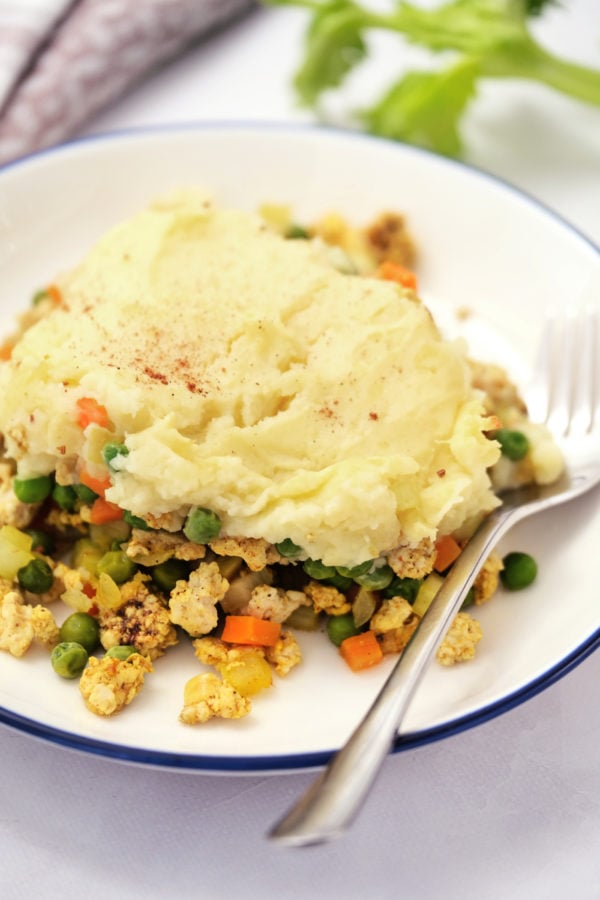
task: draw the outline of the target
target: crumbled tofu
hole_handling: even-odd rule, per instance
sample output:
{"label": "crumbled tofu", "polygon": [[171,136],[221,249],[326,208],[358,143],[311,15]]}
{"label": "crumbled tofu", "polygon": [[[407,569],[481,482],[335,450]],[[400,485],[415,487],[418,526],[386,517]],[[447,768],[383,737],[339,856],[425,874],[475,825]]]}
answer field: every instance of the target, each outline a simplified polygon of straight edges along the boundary
{"label": "crumbled tofu", "polygon": [[51,612],[44,606],[40,604],[31,607],[30,622],[34,634],[34,638],[47,647],[52,648],[59,642],[60,630]]}
{"label": "crumbled tofu", "polygon": [[83,535],[87,533],[88,527],[80,512],[71,512],[58,508],[51,508],[44,517],[44,523],[46,527],[66,537],[71,537],[73,530]]}
{"label": "crumbled tofu", "polygon": [[153,672],[152,662],[144,656],[136,653],[123,660],[110,657],[97,658],[91,656],[80,678],[79,687],[87,708],[96,715],[109,716],[118,712],[131,702],[141,691],[146,673]]}
{"label": "crumbled tofu", "polygon": [[198,560],[204,558],[206,551],[206,546],[188,541],[183,534],[173,534],[167,531],[150,531],[134,528],[129,541],[125,549],[126,555],[135,563],[146,566],[153,566],[158,565],[172,558],[183,560]]}
{"label": "crumbled tofu", "polygon": [[499,574],[504,567],[501,557],[497,553],[492,553],[486,560],[483,566],[475,580],[473,585],[475,597],[473,602],[477,605],[481,605],[487,601],[493,596],[497,589],[499,584]]}
{"label": "crumbled tofu", "polygon": [[509,377],[505,369],[495,364],[482,362],[475,360],[468,360],[471,369],[473,386],[483,391],[486,396],[486,402],[489,412],[499,415],[507,409],[517,411],[521,414],[525,414],[525,405],[516,387]]}
{"label": "crumbled tofu", "polygon": [[411,606],[405,598],[398,596],[383,601],[379,609],[372,617],[370,623],[370,628],[375,634],[380,636],[380,645],[384,653],[400,653],[408,643],[419,623],[419,616],[415,614]]}
{"label": "crumbled tofu", "polygon": [[271,670],[266,659],[265,648],[227,644],[220,639],[209,636],[195,640],[193,644],[196,656],[202,663],[215,667],[229,684],[244,696],[248,696],[271,685],[272,679]]}
{"label": "crumbled tofu", "polygon": [[206,636],[193,641],[194,652],[199,661],[207,665],[218,666],[222,663],[226,662],[230,651],[231,647],[219,638],[212,636]]}
{"label": "crumbled tofu", "polygon": [[181,530],[185,521],[185,516],[176,511],[172,511],[155,516],[149,513],[144,515],[144,519],[151,528],[158,529],[170,532],[177,532]]}
{"label": "crumbled tofu", "polygon": [[79,509],[79,515],[85,527],[91,525],[92,513],[92,505],[81,505]]}
{"label": "crumbled tofu", "polygon": [[270,664],[273,665],[277,674],[282,677],[286,675],[296,666],[302,661],[302,654],[298,643],[294,635],[288,631],[282,631],[278,640],[274,646],[265,648],[265,657]]}
{"label": "crumbled tofu", "polygon": [[9,593],[15,590],[14,584],[12,580],[0,577],[0,606],[4,597]]}
{"label": "crumbled tofu", "polygon": [[59,629],[50,611],[41,605],[33,606],[24,603],[22,595],[17,591],[8,591],[2,598],[0,605],[0,650],[4,650],[16,657],[22,657],[27,651],[35,639],[51,648],[59,641]]}
{"label": "crumbled tofu", "polygon": [[251,701],[239,693],[229,684],[213,673],[203,673],[194,677],[187,682],[184,693],[184,705],[179,716],[180,721],[188,725],[202,724],[215,717],[230,719],[237,719],[246,716],[251,710]]}
{"label": "crumbled tofu", "polygon": [[500,366],[470,360],[473,385],[485,392],[487,409],[497,417],[503,427],[522,432],[529,439],[530,451],[522,460],[512,461],[503,455],[491,469],[492,482],[496,492],[498,492],[532,482],[539,484],[547,484],[556,481],[564,469],[564,458],[546,425],[529,420],[525,403],[504,369]]}
{"label": "crumbled tofu", "polygon": [[298,591],[288,591],[265,584],[261,584],[253,588],[248,604],[241,612],[245,615],[252,615],[258,618],[265,619],[275,622],[282,623],[301,605],[309,605],[310,602],[304,592]]}
{"label": "crumbled tofu", "polygon": [[[249,604],[253,589],[262,584],[273,584],[273,570],[268,567],[258,572],[250,572],[245,566],[238,572],[234,572],[231,577],[229,587],[221,605],[225,614],[238,614]],[[230,557],[222,559],[233,559]]]}
{"label": "crumbled tofu", "polygon": [[427,538],[422,541],[417,545],[404,544],[397,547],[387,555],[387,562],[399,578],[409,578],[422,579],[432,571],[435,560],[436,551],[434,542]]}
{"label": "crumbled tofu", "polygon": [[341,615],[351,611],[351,605],[347,600],[344,594],[339,591],[333,586],[325,585],[315,581],[310,581],[308,585],[304,588],[304,592],[311,601],[313,605],[315,612],[324,612],[328,615]]}
{"label": "crumbled tofu", "polygon": [[57,579],[63,583],[65,590],[72,589],[82,590],[85,584],[84,575],[80,569],[74,569],[62,563],[58,563],[54,570],[55,579]]}
{"label": "crumbled tofu", "polygon": [[475,657],[476,646],[483,636],[483,632],[480,623],[467,612],[459,612],[455,618],[450,628],[437,651],[436,657],[439,663],[445,666],[449,666],[459,662],[467,661]]}
{"label": "crumbled tofu", "polygon": [[87,612],[93,603],[92,599],[86,593],[88,582],[86,582],[83,572],[78,569],[73,569],[59,562],[54,570],[55,582],[63,585],[63,590],[60,596],[61,601],[74,610],[79,611]]}
{"label": "crumbled tofu", "polygon": [[230,583],[221,575],[217,562],[202,563],[192,572],[188,580],[179,580],[170,595],[169,603],[171,622],[179,625],[192,635],[200,635],[209,633],[218,623],[217,603],[225,596]]}
{"label": "crumbled tofu", "polygon": [[277,551],[273,545],[261,538],[222,537],[210,542],[210,548],[217,555],[229,557],[238,557],[244,560],[250,571],[255,572],[260,571],[270,564],[288,562]]}
{"label": "crumbled tofu", "polygon": [[78,480],[78,458],[75,454],[71,456],[63,456],[56,461],[55,477],[56,483],[62,486],[71,485],[75,484]]}
{"label": "crumbled tofu", "polygon": [[243,659],[248,654],[259,654],[265,657],[265,649],[261,647],[252,647],[244,645],[237,645],[226,643],[222,639],[211,636],[206,636],[192,641],[196,657],[203,663],[218,668],[224,664]]}
{"label": "crumbled tofu", "polygon": [[176,630],[171,621],[168,608],[161,598],[150,592],[146,584],[148,577],[137,572],[132,580],[121,585],[122,606],[117,611],[101,610],[99,616],[101,645],[107,650],[116,645],[132,645],[143,655],[156,660],[167,648],[178,642]]}
{"label": "crumbled tofu", "polygon": [[0,525],[10,525],[20,529],[26,528],[31,524],[41,504],[30,504],[19,501],[14,492],[13,487],[14,470],[12,464],[8,462],[0,462]]}
{"label": "crumbled tofu", "polygon": [[290,631],[282,631],[278,640],[274,646],[265,648],[230,645],[215,637],[209,636],[197,639],[193,643],[195,653],[200,662],[219,669],[223,666],[243,659],[245,655],[249,653],[254,654],[259,653],[274,667],[277,674],[283,676],[302,661],[301,651],[296,639]]}
{"label": "crumbled tofu", "polygon": [[416,248],[410,234],[404,217],[394,212],[382,212],[372,224],[365,229],[365,236],[372,254],[377,262],[391,261],[410,268],[414,267],[416,260]]}

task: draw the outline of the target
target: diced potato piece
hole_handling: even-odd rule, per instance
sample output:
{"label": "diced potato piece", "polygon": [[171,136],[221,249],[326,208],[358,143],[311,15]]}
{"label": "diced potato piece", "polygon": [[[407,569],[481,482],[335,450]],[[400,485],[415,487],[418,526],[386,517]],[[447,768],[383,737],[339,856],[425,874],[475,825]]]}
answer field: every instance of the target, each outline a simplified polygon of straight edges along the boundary
{"label": "diced potato piece", "polygon": [[18,529],[10,525],[4,525],[0,530],[0,577],[11,581],[16,577],[18,570],[24,566],[34,558],[34,554],[31,549],[32,543],[31,537]]}
{"label": "diced potato piece", "polygon": [[243,560],[239,557],[219,557],[216,561],[222,576],[231,582],[236,578],[243,564]]}
{"label": "diced potato piece", "polygon": [[235,657],[231,654],[227,661],[218,667],[224,680],[243,696],[251,696],[271,686],[272,682],[272,670],[261,651],[246,650]]}
{"label": "diced potato piece", "polygon": [[361,586],[358,591],[352,605],[352,612],[355,624],[359,628],[369,622],[377,607],[377,596],[374,591]]}
{"label": "diced potato piece", "polygon": [[93,601],[81,590],[77,588],[68,588],[61,594],[60,598],[64,603],[72,609],[78,612],[88,612],[93,603]]}
{"label": "diced potato piece", "polygon": [[115,611],[123,605],[123,599],[119,587],[107,573],[102,572],[98,579],[97,593],[95,598],[97,603],[102,609]]}
{"label": "diced potato piece", "polygon": [[443,583],[443,578],[435,573],[432,573],[424,579],[420,587],[413,605],[413,612],[421,618],[426,613],[428,609]]}
{"label": "diced potato piece", "polygon": [[314,610],[313,606],[302,606],[297,607],[285,620],[285,625],[292,628],[303,631],[313,631],[318,630],[321,620],[320,614]]}
{"label": "diced potato piece", "polygon": [[88,538],[81,538],[74,544],[71,562],[73,567],[79,569],[83,570],[91,576],[95,576],[97,563],[105,552],[101,547]]}
{"label": "diced potato piece", "polygon": [[93,544],[99,548],[101,553],[108,551],[111,547],[114,541],[118,541],[125,542],[128,538],[132,528],[122,519],[100,525],[90,524],[90,538]]}

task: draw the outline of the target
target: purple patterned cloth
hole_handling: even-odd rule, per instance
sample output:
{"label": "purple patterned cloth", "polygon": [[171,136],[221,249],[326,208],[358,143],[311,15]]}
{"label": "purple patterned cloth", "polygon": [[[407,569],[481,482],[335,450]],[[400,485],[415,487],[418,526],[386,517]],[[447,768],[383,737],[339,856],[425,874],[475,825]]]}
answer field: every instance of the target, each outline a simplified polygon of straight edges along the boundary
{"label": "purple patterned cloth", "polygon": [[120,96],[147,73],[177,54],[180,50],[254,6],[256,0],[11,0],[0,0],[0,164],[66,140],[96,113]]}

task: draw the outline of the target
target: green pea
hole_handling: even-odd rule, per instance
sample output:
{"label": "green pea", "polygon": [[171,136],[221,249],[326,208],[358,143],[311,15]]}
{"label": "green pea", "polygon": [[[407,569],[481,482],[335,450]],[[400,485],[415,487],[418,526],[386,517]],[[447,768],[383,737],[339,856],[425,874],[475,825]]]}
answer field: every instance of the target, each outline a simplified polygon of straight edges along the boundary
{"label": "green pea", "polygon": [[119,459],[128,456],[129,450],[125,444],[114,442],[108,442],[102,449],[101,453],[104,463],[113,471],[118,471],[119,465],[115,462]]}
{"label": "green pea", "polygon": [[75,508],[78,498],[76,491],[71,485],[62,485],[56,484],[53,489],[52,494],[52,498],[60,508],[69,512],[73,512]]}
{"label": "green pea", "polygon": [[328,617],[326,627],[326,631],[328,636],[332,643],[339,647],[345,639],[360,633],[361,629],[356,626],[354,619],[351,613],[347,613],[341,615]]}
{"label": "green pea", "polygon": [[500,429],[494,434],[500,445],[502,455],[513,461],[518,461],[524,458],[529,451],[530,446],[529,441],[525,434],[519,431],[507,429]]}
{"label": "green pea", "polygon": [[76,643],[84,647],[88,654],[92,653],[99,644],[100,630],[98,621],[86,612],[76,612],[66,618],[60,628],[60,638],[62,642],[69,643]]}
{"label": "green pea", "polygon": [[535,580],[538,570],[537,564],[533,557],[526,553],[520,552],[511,552],[506,555],[503,560],[504,567],[499,574],[504,587],[510,590],[519,590],[528,586]]}
{"label": "green pea", "polygon": [[326,583],[334,587],[343,593],[349,589],[354,584],[353,579],[342,575],[338,571],[336,574],[330,578],[325,579]]}
{"label": "green pea", "polygon": [[71,679],[78,677],[86,666],[89,657],[85,648],[80,644],[76,642],[61,642],[52,650],[51,657],[51,663],[54,670],[60,677]]}
{"label": "green pea", "polygon": [[133,514],[129,511],[125,510],[123,512],[123,520],[130,526],[137,529],[142,530],[152,530],[146,521],[142,518]]}
{"label": "green pea", "polygon": [[394,578],[394,573],[390,566],[385,565],[374,568],[371,572],[355,577],[355,581],[363,587],[377,591],[387,588]]}
{"label": "green pea", "polygon": [[86,485],[79,483],[72,486],[79,500],[85,504],[92,504],[99,495]]}
{"label": "green pea", "polygon": [[291,224],[288,229],[285,235],[286,239],[307,239],[311,236],[306,228],[298,224]]}
{"label": "green pea", "polygon": [[461,606],[461,610],[466,609],[473,605],[475,601],[475,588],[471,587],[468,592]]}
{"label": "green pea", "polygon": [[420,587],[422,583],[422,579],[410,578],[405,578],[395,577],[384,590],[383,595],[387,599],[397,596],[402,597],[412,604],[415,600]]}
{"label": "green pea", "polygon": [[51,556],[55,549],[55,542],[51,534],[39,529],[26,529],[25,533],[29,535],[32,540],[32,544],[31,548],[34,553],[39,553],[44,555]]}
{"label": "green pea", "polygon": [[358,577],[367,573],[372,569],[375,560],[369,559],[358,565],[353,567],[336,567],[339,574],[345,577],[348,577],[354,580]]}
{"label": "green pea", "polygon": [[139,652],[133,645],[116,645],[107,650],[105,656],[111,658],[115,658],[119,660],[126,660],[132,655]]}
{"label": "green pea", "polygon": [[157,565],[152,569],[152,578],[159,589],[168,594],[173,590],[178,580],[184,580],[188,578],[189,572],[189,567],[184,561],[176,559],[169,559],[164,562]]}
{"label": "green pea", "polygon": [[[98,525],[90,524],[89,533],[89,537],[94,543],[105,551],[112,549],[120,549],[121,545],[129,539],[131,534],[131,529],[129,525],[122,520],[115,520]],[[118,546],[112,546],[116,543]]]}
{"label": "green pea", "polygon": [[200,507],[195,507],[190,511],[183,529],[184,534],[190,541],[200,544],[204,544],[217,537],[221,529],[221,521],[218,515],[214,511]]}
{"label": "green pea", "polygon": [[302,554],[302,548],[287,537],[281,542],[277,543],[275,546],[278,553],[285,558],[295,558]]}
{"label": "green pea", "polygon": [[136,565],[126,554],[123,550],[108,550],[99,560],[96,567],[96,571],[98,575],[105,573],[117,584],[122,584],[134,575],[137,569]]}
{"label": "green pea", "polygon": [[42,594],[50,590],[54,581],[54,577],[51,569],[47,562],[40,558],[35,558],[17,571],[17,579],[20,587],[24,590],[37,594]]}
{"label": "green pea", "polygon": [[309,559],[304,562],[303,567],[305,573],[315,580],[323,580],[333,578],[336,574],[336,567],[324,565],[320,560]]}
{"label": "green pea", "polygon": [[49,297],[47,289],[40,289],[35,291],[31,298],[31,302],[32,306],[37,306],[41,302]]}
{"label": "green pea", "polygon": [[36,503],[41,502],[49,496],[52,490],[53,484],[52,476],[47,475],[26,479],[14,478],[13,485],[14,492],[18,500],[24,503]]}
{"label": "green pea", "polygon": [[88,538],[81,538],[74,543],[72,550],[72,558],[71,563],[74,568],[80,568],[84,569],[91,574],[96,574],[96,566],[103,553],[101,548]]}

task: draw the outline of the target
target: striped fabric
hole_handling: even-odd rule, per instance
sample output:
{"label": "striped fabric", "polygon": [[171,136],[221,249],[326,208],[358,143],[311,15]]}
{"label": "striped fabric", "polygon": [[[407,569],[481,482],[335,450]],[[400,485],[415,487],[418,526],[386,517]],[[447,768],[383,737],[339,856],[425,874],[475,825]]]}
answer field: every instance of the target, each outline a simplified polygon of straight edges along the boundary
{"label": "striped fabric", "polygon": [[0,110],[4,107],[12,92],[38,51],[41,45],[51,33],[60,19],[73,4],[73,0],[14,0],[7,2],[0,0]]}
{"label": "striped fabric", "polygon": [[120,96],[148,72],[175,55],[184,47],[254,6],[256,0],[11,0],[0,0],[0,164],[65,140],[101,109]]}

